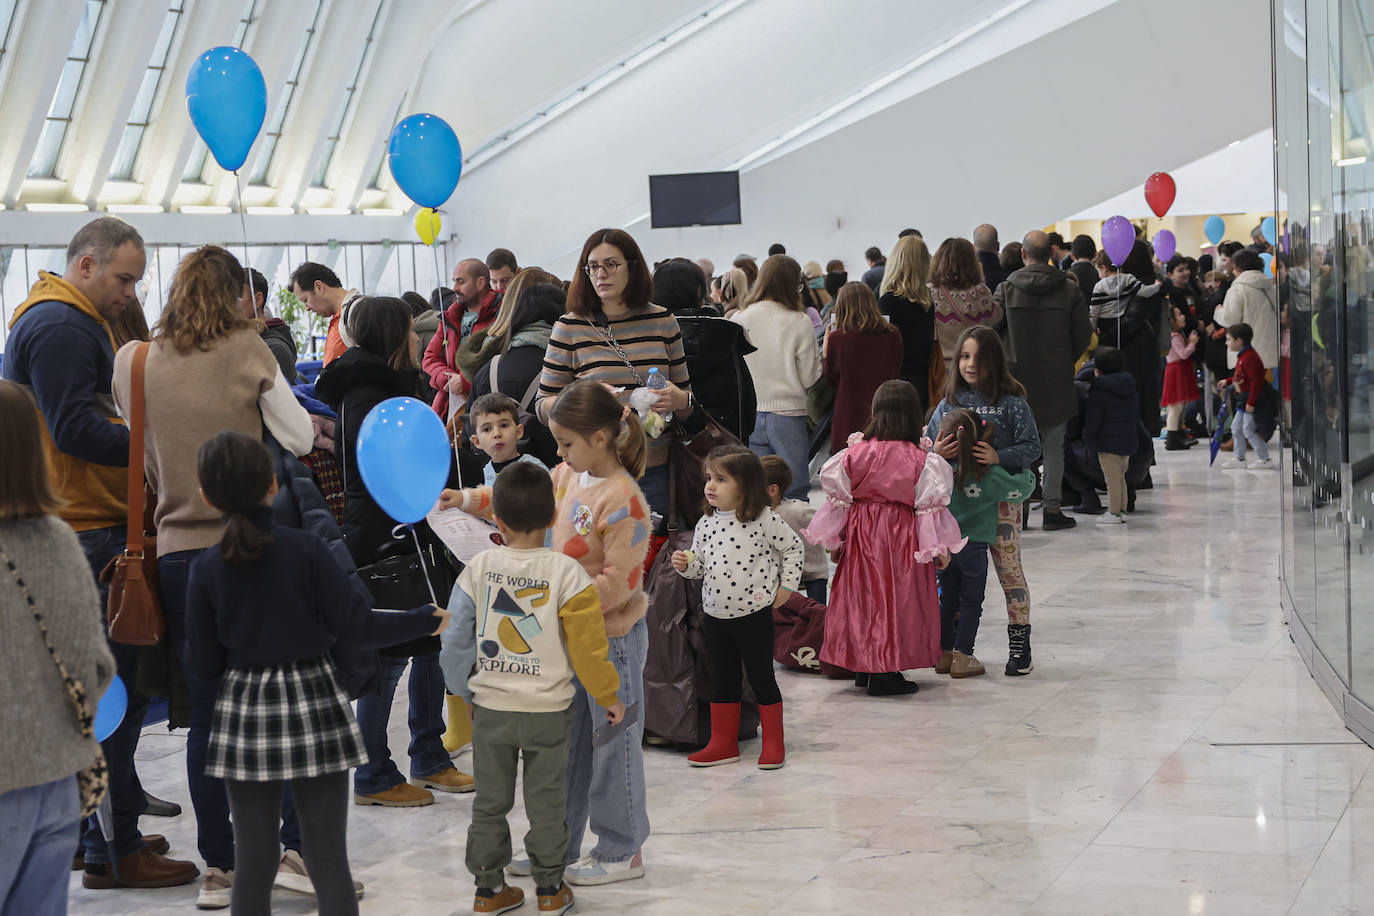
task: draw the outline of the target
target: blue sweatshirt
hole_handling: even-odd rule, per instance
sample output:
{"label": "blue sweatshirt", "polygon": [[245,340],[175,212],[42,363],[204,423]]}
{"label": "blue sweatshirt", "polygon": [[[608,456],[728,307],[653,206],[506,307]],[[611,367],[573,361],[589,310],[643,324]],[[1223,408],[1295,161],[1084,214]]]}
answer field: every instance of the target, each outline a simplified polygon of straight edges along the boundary
{"label": "blue sweatshirt", "polygon": [[[971,388],[962,388],[956,393],[957,407],[968,408],[994,425],[993,445],[998,454],[999,464],[1012,475],[1032,465],[1041,454],[1038,431],[1028,403],[1024,398],[1006,394],[996,404],[990,405],[980,393]],[[927,436],[933,441],[937,439],[940,424],[945,414],[954,409],[946,398],[938,404],[927,427]]]}
{"label": "blue sweatshirt", "polygon": [[311,532],[279,526],[270,521],[271,508],[263,507],[253,512],[252,521],[273,535],[263,555],[253,563],[238,567],[225,564],[218,545],[205,550],[192,564],[187,600],[185,660],[188,674],[204,680],[214,679],[227,668],[266,667],[319,658],[337,642],[356,648],[381,648],[432,634],[438,623],[429,604],[404,613],[373,611],[368,600],[334,560],[324,540]]}

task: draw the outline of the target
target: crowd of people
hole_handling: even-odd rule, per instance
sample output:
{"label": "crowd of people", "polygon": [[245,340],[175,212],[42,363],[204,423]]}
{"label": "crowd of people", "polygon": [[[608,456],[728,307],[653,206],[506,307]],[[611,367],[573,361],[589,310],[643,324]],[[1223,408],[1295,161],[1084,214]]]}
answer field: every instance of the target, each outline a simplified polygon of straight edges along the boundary
{"label": "crowd of people", "polygon": [[[134,290],[146,267],[143,240],[128,222],[102,217],[73,236],[62,276],[42,273],[13,317],[0,386],[0,557],[12,582],[0,585],[12,635],[1,648],[5,731],[32,739],[8,744],[0,777],[2,911],[65,912],[67,856],[87,889],[199,885],[197,907],[267,913],[273,887],[317,895],[321,913],[353,913],[364,890],[347,864],[347,798],[370,807],[432,805],[435,792],[474,793],[466,856],[479,913],[508,912],[525,900],[506,875],[532,875],[540,913],[565,913],[573,890],[642,877],[649,830],[643,745],[691,743],[690,766],[731,765],[761,725],[760,769],[785,767],[784,700],[774,664],[827,672],[881,698],[917,693],[912,668],[963,679],[986,674],[974,651],[990,560],[1006,598],[1009,677],[1032,673],[1030,594],[1020,540],[1036,503],[1046,532],[1074,528],[1076,514],[1122,526],[1150,481],[1154,438],[1179,451],[1211,435],[1219,413],[1234,410],[1229,468],[1266,469],[1288,332],[1258,248],[1225,242],[1214,265],[1176,256],[1161,264],[1142,238],[1118,267],[1089,238],[1034,231],[1004,248],[991,224],[930,249],[918,230],[903,230],[887,255],[874,246],[858,281],[840,260],[798,262],[776,243],[762,262],[743,254],[724,270],[679,256],[652,263],[623,229],[593,232],[567,282],[500,249],[456,264],[451,287],[397,298],[347,289],[330,267],[306,261],[291,272],[290,291],[328,323],[319,378],[296,380],[297,342],[267,307],[269,284],[223,248],[207,244],[182,258],[155,328],[147,328]],[[359,472],[358,439],[369,411],[392,397],[422,397],[444,422],[454,448],[438,509],[487,517],[501,543],[461,563],[425,525],[403,535]],[[150,698],[167,699],[170,725],[188,728],[186,767],[202,869],[139,828],[142,815],[171,807],[143,792],[134,758]],[[165,630],[154,646],[107,640],[108,566],[131,545],[130,491],[145,479],[155,499],[156,593]],[[130,697],[122,724],[97,744],[90,713],[117,672]],[[408,668],[408,776],[386,743],[393,696]],[[531,831],[516,850],[507,826],[520,768]],[[674,642],[664,670],[660,640],[690,618],[705,646]],[[90,782],[108,785],[107,815],[81,817]],[[692,741],[663,726],[666,703],[676,716],[703,723]],[[472,773],[455,767],[452,755],[471,743]],[[690,689],[662,690],[679,666]]]}

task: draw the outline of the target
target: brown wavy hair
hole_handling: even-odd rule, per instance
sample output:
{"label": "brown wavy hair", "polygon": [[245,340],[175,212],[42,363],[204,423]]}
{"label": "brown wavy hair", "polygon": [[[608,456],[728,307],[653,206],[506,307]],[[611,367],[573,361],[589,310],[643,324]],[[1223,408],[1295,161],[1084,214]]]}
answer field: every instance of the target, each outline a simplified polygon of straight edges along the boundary
{"label": "brown wavy hair", "polygon": [[961,488],[971,480],[981,480],[988,468],[974,458],[974,446],[979,442],[992,443],[994,431],[992,423],[984,420],[975,412],[966,408],[958,408],[949,411],[943,416],[939,429],[939,436],[954,435],[958,448],[954,478],[955,485]]}
{"label": "brown wavy hair", "polygon": [[969,289],[984,282],[984,274],[972,243],[961,237],[947,238],[937,249],[932,263],[930,285],[954,291]]}
{"label": "brown wavy hair", "polygon": [[[717,472],[734,480],[740,491],[740,502],[736,509],[736,516],[741,523],[755,521],[770,504],[764,468],[759,458],[749,449],[740,445],[724,445],[713,448],[703,462],[703,471],[714,467]],[[703,510],[706,515],[713,515],[715,510],[709,503],[703,500]]]}
{"label": "brown wavy hair", "polygon": [[256,327],[254,321],[242,315],[239,304],[249,281],[241,265],[230,251],[215,245],[205,245],[185,256],[177,267],[162,315],[155,328],[154,340],[169,343],[179,352],[185,353],[195,349],[207,352],[218,341],[238,330]]}
{"label": "brown wavy hair", "polygon": [[[982,325],[966,328],[957,340],[954,350],[953,363],[947,376],[942,398],[952,405],[956,405],[958,392],[971,387],[986,399],[989,405],[995,405],[1003,396],[1010,395],[1026,398],[1026,389],[1011,373],[1004,348],[999,335],[992,329]],[[979,376],[976,386],[970,386],[959,371],[959,361],[965,340],[973,339],[977,345],[977,364]]]}
{"label": "brown wavy hair", "polygon": [[653,292],[652,277],[639,246],[626,231],[616,228],[607,228],[594,231],[585,242],[567,294],[567,308],[570,313],[585,318],[601,310],[601,300],[585,270],[591,251],[601,244],[608,244],[618,249],[624,258],[629,277],[623,296],[623,303],[630,311],[650,305]]}
{"label": "brown wavy hair", "polygon": [[742,308],[746,308],[755,303],[763,301],[776,302],[791,311],[800,312],[805,310],[801,298],[802,272],[799,263],[788,255],[773,255],[765,260]]}
{"label": "brown wavy hair", "polygon": [[0,439],[0,521],[55,515],[64,505],[52,488],[42,441],[40,421],[35,402],[27,392],[12,382],[0,380],[0,425],[6,432]]}
{"label": "brown wavy hair", "polygon": [[834,308],[835,330],[840,332],[863,333],[886,331],[891,327],[881,314],[877,300],[870,288],[859,280],[844,284],[838,291]]}

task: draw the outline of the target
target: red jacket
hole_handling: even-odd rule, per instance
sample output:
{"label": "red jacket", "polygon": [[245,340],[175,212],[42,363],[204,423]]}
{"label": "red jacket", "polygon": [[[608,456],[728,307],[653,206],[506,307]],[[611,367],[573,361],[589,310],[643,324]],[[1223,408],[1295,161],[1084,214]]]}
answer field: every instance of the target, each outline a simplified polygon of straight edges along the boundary
{"label": "red jacket", "polygon": [[1265,370],[1261,359],[1254,347],[1246,346],[1238,355],[1233,377],[1233,381],[1236,391],[1247,393],[1246,406],[1252,408],[1257,405],[1262,387],[1265,383]]}
{"label": "red jacket", "polygon": [[[449,396],[447,383],[452,376],[462,377],[456,367],[456,357],[461,339],[460,333],[462,316],[466,309],[455,301],[446,311],[443,317],[446,327],[442,324],[425,349],[421,367],[431,378],[431,386],[437,392],[432,408],[447,422]],[[472,333],[487,329],[493,322],[498,311],[496,292],[489,290],[479,307],[477,320],[472,329]],[[448,349],[443,348],[446,340]]]}

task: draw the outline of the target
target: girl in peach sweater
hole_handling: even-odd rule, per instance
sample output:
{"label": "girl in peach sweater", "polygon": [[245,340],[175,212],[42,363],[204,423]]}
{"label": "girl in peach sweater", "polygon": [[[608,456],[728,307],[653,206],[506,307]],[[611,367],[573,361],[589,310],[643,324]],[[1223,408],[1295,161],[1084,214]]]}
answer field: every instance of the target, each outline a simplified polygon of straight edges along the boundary
{"label": "girl in peach sweater", "polygon": [[[593,579],[601,600],[612,661],[620,678],[620,699],[628,711],[621,725],[609,726],[579,683],[573,705],[575,716],[569,752],[568,829],[568,884],[596,885],[638,878],[644,874],[641,848],[649,833],[642,751],[643,672],[648,646],[643,569],[652,530],[648,506],[636,482],[646,466],[646,439],[639,419],[599,382],[578,381],[564,389],[549,412],[550,428],[564,462],[552,472],[557,508],[552,528],[553,548],[579,561]],[[441,509],[460,508],[475,514],[490,515],[491,489],[487,487],[443,492]],[[580,857],[588,816],[598,842],[587,856]],[[528,859],[517,852],[509,871],[527,875]]]}

